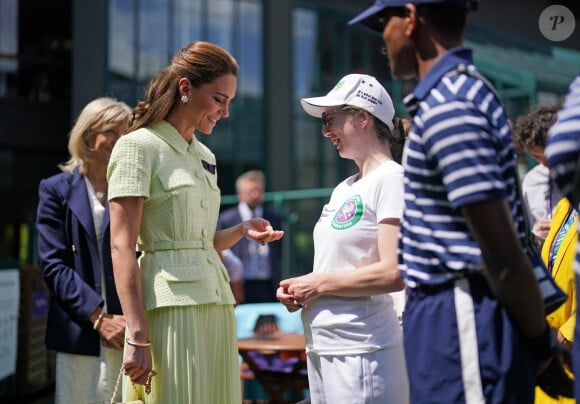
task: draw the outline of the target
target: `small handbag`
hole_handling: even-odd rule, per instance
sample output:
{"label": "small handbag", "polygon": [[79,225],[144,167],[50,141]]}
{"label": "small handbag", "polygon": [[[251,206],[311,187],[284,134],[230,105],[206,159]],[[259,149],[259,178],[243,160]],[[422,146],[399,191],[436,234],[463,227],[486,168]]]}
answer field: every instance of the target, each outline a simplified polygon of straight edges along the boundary
{"label": "small handbag", "polygon": [[[109,404],[144,404],[144,402],[140,399],[127,402],[118,402],[114,400],[117,395],[118,391],[124,371],[124,366],[122,365],[118,374],[111,400]],[[146,392],[149,393],[151,388],[151,378],[156,374],[153,370],[149,375],[149,376],[145,385]]]}

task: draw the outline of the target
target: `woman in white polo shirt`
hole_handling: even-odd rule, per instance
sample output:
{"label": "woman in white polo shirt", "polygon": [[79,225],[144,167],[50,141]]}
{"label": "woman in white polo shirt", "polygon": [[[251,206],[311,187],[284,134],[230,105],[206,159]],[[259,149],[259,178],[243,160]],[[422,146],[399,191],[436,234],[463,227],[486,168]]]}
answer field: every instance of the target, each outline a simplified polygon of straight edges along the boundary
{"label": "woman in white polo shirt", "polygon": [[322,132],[338,150],[340,156],[354,161],[360,171],[347,178],[335,188],[314,229],[314,269],[312,273],[282,281],[277,293],[278,298],[291,312],[301,308],[307,345],[308,371],[312,403],[405,403],[409,401],[408,384],[402,341],[402,332],[390,293],[403,290],[404,284],[397,267],[397,248],[399,224],[403,209],[403,169],[395,160],[400,158],[404,135],[400,120],[394,117],[394,108],[388,93],[374,77],[358,74],[346,75],[325,97],[306,98],[301,101],[306,113],[323,119]]}

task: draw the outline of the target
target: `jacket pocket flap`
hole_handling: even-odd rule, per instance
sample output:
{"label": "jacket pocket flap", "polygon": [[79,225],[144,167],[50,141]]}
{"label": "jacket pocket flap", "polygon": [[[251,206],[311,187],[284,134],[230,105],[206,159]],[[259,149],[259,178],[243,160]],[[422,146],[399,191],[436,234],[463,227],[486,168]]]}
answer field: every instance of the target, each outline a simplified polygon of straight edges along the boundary
{"label": "jacket pocket flap", "polygon": [[169,190],[181,187],[188,186],[195,186],[195,180],[191,174],[187,170],[180,168],[174,170],[161,172],[159,174],[159,179],[162,185],[165,190]]}
{"label": "jacket pocket flap", "polygon": [[199,268],[192,266],[185,266],[167,266],[162,268],[161,272],[165,280],[169,282],[182,282],[199,281],[202,277],[201,271]]}

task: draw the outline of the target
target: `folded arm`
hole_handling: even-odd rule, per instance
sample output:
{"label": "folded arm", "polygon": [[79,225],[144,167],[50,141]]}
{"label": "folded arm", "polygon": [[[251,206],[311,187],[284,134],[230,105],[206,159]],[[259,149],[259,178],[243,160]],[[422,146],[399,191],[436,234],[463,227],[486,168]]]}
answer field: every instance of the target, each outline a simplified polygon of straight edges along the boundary
{"label": "folded arm", "polygon": [[482,251],[485,274],[492,291],[498,300],[506,309],[512,320],[525,337],[532,338],[542,334],[546,326],[544,314],[544,305],[531,263],[524,250],[519,238],[506,201],[498,198],[474,203],[462,207],[461,211],[465,218],[472,235]]}

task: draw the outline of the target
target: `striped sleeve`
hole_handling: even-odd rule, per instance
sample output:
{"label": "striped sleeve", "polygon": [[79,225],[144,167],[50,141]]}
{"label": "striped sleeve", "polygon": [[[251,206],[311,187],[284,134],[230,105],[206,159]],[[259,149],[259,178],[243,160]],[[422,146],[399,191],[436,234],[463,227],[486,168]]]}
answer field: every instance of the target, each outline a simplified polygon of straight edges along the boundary
{"label": "striped sleeve", "polygon": [[575,189],[574,178],[575,172],[579,161],[580,151],[580,74],[572,83],[564,104],[562,108],[559,112],[556,124],[550,129],[547,146],[545,152],[547,158],[551,169],[550,174],[561,189],[562,193],[572,200],[577,200],[572,195],[578,191]]}
{"label": "striped sleeve", "polygon": [[[447,192],[447,197],[453,208],[458,208],[467,204],[498,197],[505,197],[505,186],[501,168],[498,164],[498,148],[494,128],[490,127],[489,118],[481,111],[481,105],[477,105],[471,100],[455,100],[434,106],[427,112],[423,116],[425,130],[423,136],[427,157],[436,163]],[[487,89],[481,89],[481,93],[486,93]]]}

